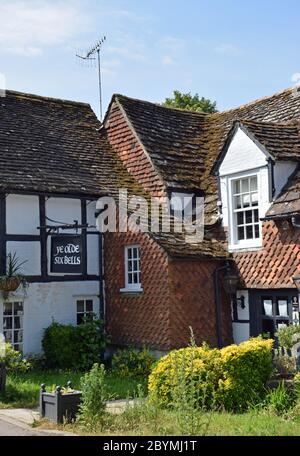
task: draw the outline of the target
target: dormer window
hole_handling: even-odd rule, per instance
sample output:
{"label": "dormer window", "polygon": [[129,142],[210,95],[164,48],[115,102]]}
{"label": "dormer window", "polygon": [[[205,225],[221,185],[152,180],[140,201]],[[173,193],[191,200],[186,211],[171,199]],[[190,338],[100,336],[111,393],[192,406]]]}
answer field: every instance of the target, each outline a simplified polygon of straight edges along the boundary
{"label": "dormer window", "polygon": [[237,242],[252,239],[258,239],[260,236],[259,215],[258,198],[258,188],[257,175],[231,181],[232,182],[233,190],[232,194],[233,200],[234,224],[234,237]]}

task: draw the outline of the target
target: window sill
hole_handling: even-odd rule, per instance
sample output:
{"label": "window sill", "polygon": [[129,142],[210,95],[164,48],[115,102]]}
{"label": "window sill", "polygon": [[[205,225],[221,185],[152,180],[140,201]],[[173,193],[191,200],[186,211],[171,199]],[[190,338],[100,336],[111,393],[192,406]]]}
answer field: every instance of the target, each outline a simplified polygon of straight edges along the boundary
{"label": "window sill", "polygon": [[228,245],[228,251],[231,252],[238,252],[249,251],[253,251],[260,250],[263,246],[261,241],[260,243],[254,244],[245,245],[239,244]]}
{"label": "window sill", "polygon": [[142,292],[143,294],[143,288],[132,289],[130,288],[122,288],[119,290],[122,295],[129,295],[136,296],[141,294]]}

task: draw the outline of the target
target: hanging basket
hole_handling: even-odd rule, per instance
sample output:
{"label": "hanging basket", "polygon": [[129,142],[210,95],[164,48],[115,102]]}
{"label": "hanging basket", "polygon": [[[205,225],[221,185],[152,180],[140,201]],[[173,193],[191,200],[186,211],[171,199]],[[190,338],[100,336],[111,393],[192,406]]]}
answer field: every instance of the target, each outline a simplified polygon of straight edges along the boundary
{"label": "hanging basket", "polygon": [[21,283],[21,279],[18,277],[7,277],[0,281],[0,291],[7,293],[9,292],[13,292],[17,290]]}

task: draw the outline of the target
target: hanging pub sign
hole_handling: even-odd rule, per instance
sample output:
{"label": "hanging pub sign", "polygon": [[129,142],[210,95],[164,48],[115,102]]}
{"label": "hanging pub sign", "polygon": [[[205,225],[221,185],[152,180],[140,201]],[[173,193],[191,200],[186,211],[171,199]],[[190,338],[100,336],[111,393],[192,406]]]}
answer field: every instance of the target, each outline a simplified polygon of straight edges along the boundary
{"label": "hanging pub sign", "polygon": [[51,265],[50,269],[52,273],[63,273],[68,274],[77,273],[82,273],[83,260],[82,237],[79,235],[52,235],[51,238]]}

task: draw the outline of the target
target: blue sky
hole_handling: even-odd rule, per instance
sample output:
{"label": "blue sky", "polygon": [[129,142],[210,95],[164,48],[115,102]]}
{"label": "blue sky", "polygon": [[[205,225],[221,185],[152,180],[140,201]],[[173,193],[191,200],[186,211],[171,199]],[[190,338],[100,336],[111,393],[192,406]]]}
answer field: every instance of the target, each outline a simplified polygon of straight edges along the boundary
{"label": "blue sky", "polygon": [[228,109],[293,85],[292,76],[300,72],[299,34],[300,4],[299,0],[242,0],[147,0],[0,0],[0,72],[5,75],[7,88],[44,95],[89,102],[98,114],[97,69],[79,66],[74,54],[79,50],[85,50],[104,34],[107,38],[102,54],[103,66],[103,103],[105,110],[114,92],[161,103],[175,89],[194,92],[217,101],[218,110]]}

